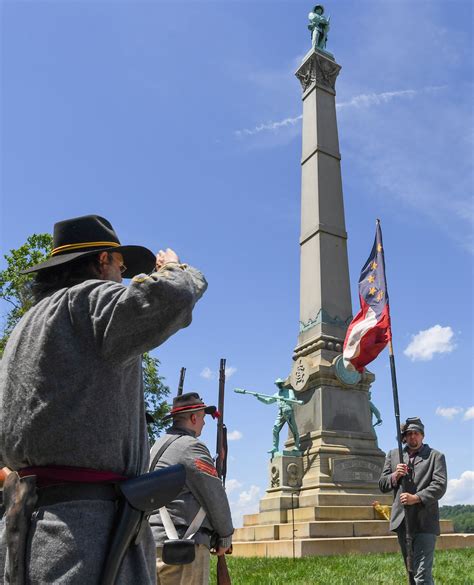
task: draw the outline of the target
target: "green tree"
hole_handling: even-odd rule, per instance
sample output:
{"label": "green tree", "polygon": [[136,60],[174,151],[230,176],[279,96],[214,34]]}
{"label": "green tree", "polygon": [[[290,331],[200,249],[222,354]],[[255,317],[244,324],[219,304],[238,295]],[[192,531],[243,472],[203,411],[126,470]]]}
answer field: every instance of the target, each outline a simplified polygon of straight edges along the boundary
{"label": "green tree", "polygon": [[452,520],[453,522],[455,532],[466,533],[474,533],[474,505],[458,505],[460,504],[452,506],[444,506],[440,507],[440,518]]}
{"label": "green tree", "polygon": [[[6,343],[13,329],[26,311],[33,305],[32,286],[34,276],[30,274],[22,275],[22,271],[45,260],[50,255],[53,244],[51,234],[32,234],[23,245],[16,249],[10,250],[9,254],[4,255],[7,265],[5,269],[0,272],[0,299],[6,302],[10,307],[3,316],[3,320],[0,335],[0,359],[3,354]],[[150,441],[154,441],[164,426],[161,420],[168,410],[166,399],[170,392],[169,387],[165,385],[163,377],[158,374],[159,360],[145,353],[142,360],[144,380],[145,402],[147,410],[151,416],[155,419],[154,423],[148,425],[148,430]]]}
{"label": "green tree", "polygon": [[43,261],[50,253],[52,249],[52,238],[50,234],[34,234],[29,237],[24,245],[17,249],[11,250],[4,257],[7,262],[7,268],[0,272],[0,298],[10,304],[10,309],[3,317],[0,345],[0,357],[2,356],[5,345],[13,329],[23,315],[33,305],[31,286],[33,279],[31,275],[22,275],[21,271]]}

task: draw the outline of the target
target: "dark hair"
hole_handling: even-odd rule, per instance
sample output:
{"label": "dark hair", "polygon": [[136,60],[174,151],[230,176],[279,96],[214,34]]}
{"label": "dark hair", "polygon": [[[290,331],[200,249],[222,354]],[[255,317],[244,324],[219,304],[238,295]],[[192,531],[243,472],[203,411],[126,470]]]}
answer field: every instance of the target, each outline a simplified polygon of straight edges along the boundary
{"label": "dark hair", "polygon": [[[36,303],[45,297],[63,288],[68,288],[90,279],[100,279],[101,275],[100,271],[99,254],[84,257],[70,263],[42,270],[36,273],[35,278],[32,284],[32,290],[33,303]],[[109,261],[112,254],[108,253]]]}

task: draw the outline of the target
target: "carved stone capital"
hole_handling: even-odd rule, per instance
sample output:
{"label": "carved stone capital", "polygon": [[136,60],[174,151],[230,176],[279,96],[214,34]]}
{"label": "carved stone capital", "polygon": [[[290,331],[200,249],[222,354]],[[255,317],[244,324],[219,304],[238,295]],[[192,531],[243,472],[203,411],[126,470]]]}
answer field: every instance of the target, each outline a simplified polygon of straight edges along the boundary
{"label": "carved stone capital", "polygon": [[302,85],[303,93],[314,83],[335,93],[335,82],[341,68],[336,62],[318,52],[313,50],[306,58],[296,73],[296,76]]}

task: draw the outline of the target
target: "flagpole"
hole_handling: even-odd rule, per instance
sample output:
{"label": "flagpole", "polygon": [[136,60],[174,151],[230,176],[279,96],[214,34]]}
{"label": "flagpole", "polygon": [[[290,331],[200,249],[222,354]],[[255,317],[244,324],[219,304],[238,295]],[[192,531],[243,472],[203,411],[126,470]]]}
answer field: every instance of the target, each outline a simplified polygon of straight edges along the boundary
{"label": "flagpole", "polygon": [[[401,431],[399,401],[395,361],[392,339],[391,318],[390,319],[390,338],[388,342],[390,367],[391,372],[392,388],[396,426],[399,458],[399,462],[403,464],[403,449]],[[413,538],[409,521],[408,510],[408,506],[404,505],[405,535],[406,533],[406,567],[408,575],[408,581],[409,585],[414,584],[413,557]],[[381,251],[384,265],[385,283],[388,297],[388,286],[386,278],[384,246]],[[382,245],[382,233],[379,219],[376,219],[376,226],[380,233],[380,241]],[[406,476],[402,476],[402,485],[403,491],[406,491]]]}

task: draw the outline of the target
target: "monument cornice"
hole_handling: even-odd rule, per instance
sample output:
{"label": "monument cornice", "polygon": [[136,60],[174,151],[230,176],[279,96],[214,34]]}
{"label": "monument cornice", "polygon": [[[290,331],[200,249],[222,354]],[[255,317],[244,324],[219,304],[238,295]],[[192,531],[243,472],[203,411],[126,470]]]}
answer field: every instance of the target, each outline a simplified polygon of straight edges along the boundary
{"label": "monument cornice", "polygon": [[335,83],[340,70],[341,66],[328,56],[314,49],[312,49],[305,57],[302,64],[295,74],[301,84],[303,91],[303,96],[305,99],[307,90],[312,89],[317,86],[324,90],[328,91],[335,94]]}

